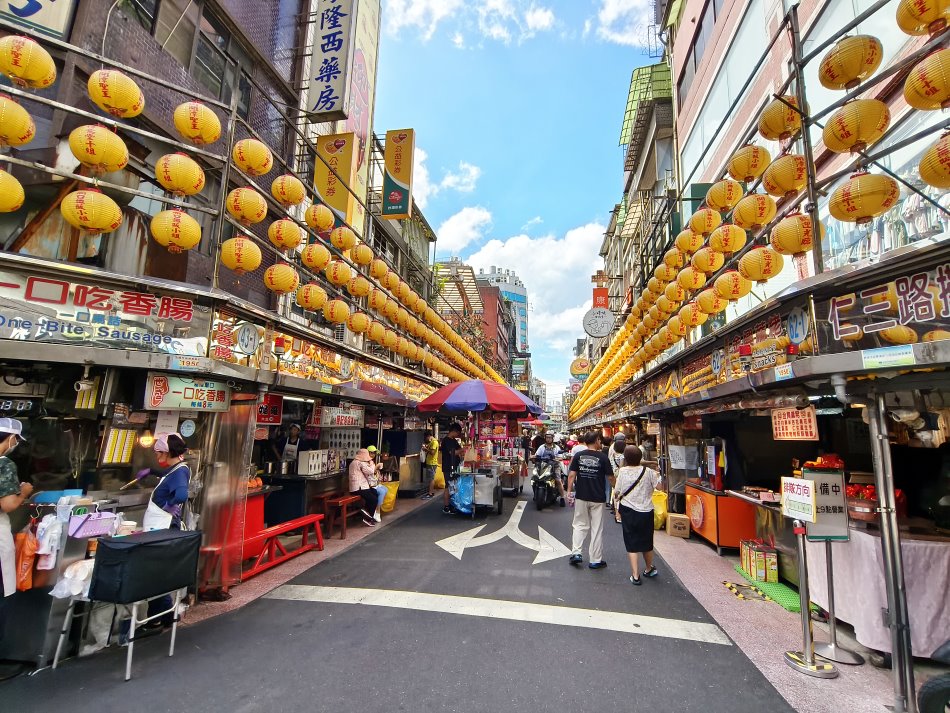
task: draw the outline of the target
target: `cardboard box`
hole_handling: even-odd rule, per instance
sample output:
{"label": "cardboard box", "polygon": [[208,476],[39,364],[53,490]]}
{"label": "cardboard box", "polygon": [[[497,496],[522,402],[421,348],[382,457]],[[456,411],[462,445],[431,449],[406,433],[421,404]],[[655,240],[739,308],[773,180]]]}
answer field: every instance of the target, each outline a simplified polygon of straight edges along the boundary
{"label": "cardboard box", "polygon": [[757,544],[750,547],[750,568],[749,573],[755,581],[773,583],[777,583],[778,579],[778,574],[777,551],[773,548],[765,545]]}
{"label": "cardboard box", "polygon": [[674,537],[689,538],[690,534],[690,521],[688,516],[681,514],[669,513],[667,517],[667,534]]}
{"label": "cardboard box", "polygon": [[322,452],[317,450],[301,451],[298,455],[297,473],[300,475],[314,475],[322,472],[321,468],[322,462]]}
{"label": "cardboard box", "polygon": [[751,568],[749,562],[749,554],[750,548],[754,543],[749,540],[740,540],[740,566],[743,571],[751,576]]}

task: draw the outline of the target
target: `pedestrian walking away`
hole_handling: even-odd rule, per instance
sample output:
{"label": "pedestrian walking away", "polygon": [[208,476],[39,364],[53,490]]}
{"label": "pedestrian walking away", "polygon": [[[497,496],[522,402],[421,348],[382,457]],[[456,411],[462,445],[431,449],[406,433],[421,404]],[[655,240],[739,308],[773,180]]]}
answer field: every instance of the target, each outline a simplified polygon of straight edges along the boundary
{"label": "pedestrian walking away", "polygon": [[423,471],[426,490],[422,498],[427,500],[434,497],[435,477],[439,462],[439,442],[434,436],[432,432],[428,430],[424,432],[422,451]]}
{"label": "pedestrian walking away", "polygon": [[587,448],[574,456],[569,467],[568,490],[574,508],[572,546],[572,554],[569,560],[570,564],[577,565],[583,561],[582,553],[585,542],[590,538],[588,568],[599,569],[606,566],[603,556],[603,525],[608,484],[612,485],[614,481],[611,464],[608,457],[602,450],[601,434],[592,431],[585,435],[584,441]]}
{"label": "pedestrian walking away", "polygon": [[619,469],[614,491],[617,512],[621,523],[624,543],[631,564],[631,575],[629,581],[634,585],[641,585],[640,560],[641,554],[645,562],[644,577],[653,578],[658,574],[654,564],[653,541],[654,534],[653,519],[653,492],[663,479],[659,473],[645,465],[641,465],[642,453],[637,446],[629,445],[623,450],[624,465]]}
{"label": "pedestrian walking away", "polygon": [[[616,478],[619,468],[624,465],[623,453],[626,446],[626,437],[624,433],[620,432],[614,436],[613,444],[609,451],[608,456],[610,460],[614,477]],[[613,493],[612,489],[608,489],[607,499],[606,500],[608,509],[614,511],[613,502]]]}
{"label": "pedestrian walking away", "polygon": [[442,439],[440,446],[443,474],[445,481],[443,513],[451,514],[451,491],[461,463],[462,448],[458,439],[463,431],[458,423],[452,423],[449,427],[447,436]]}

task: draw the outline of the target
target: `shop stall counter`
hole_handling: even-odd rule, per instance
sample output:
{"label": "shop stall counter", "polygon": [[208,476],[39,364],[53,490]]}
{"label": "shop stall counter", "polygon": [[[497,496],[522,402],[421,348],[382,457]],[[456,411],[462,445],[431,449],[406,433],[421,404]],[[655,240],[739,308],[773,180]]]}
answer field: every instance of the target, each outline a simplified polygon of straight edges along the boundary
{"label": "shop stall counter", "polygon": [[755,532],[755,509],[751,503],[730,496],[724,491],[715,490],[699,480],[688,480],[685,487],[686,499],[686,513],[689,517],[693,531],[716,547],[717,553],[721,555],[723,548],[737,549],[741,540],[754,538]]}

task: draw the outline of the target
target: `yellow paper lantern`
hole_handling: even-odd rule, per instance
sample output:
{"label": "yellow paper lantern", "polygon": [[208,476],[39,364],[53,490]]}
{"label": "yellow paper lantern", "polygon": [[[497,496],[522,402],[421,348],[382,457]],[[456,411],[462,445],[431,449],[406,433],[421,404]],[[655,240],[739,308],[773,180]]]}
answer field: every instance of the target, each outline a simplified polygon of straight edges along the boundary
{"label": "yellow paper lantern", "polygon": [[665,315],[669,315],[677,311],[677,304],[671,300],[664,294],[658,298],[656,306],[659,311]]}
{"label": "yellow paper lantern", "polygon": [[266,287],[271,291],[277,294],[286,294],[296,290],[300,282],[298,274],[294,268],[290,265],[285,263],[277,263],[265,269],[263,281]]}
{"label": "yellow paper lantern", "polygon": [[122,139],[116,134],[104,126],[100,125],[83,125],[70,132],[68,139],[71,152],[82,165],[90,169],[95,174],[109,173],[123,169],[127,165],[129,158],[128,150]]}
{"label": "yellow paper lantern", "polygon": [[784,259],[780,253],[767,246],[756,246],[740,258],[738,269],[740,274],[747,279],[763,283],[780,273],[784,266]]}
{"label": "yellow paper lantern", "polygon": [[366,333],[368,338],[375,343],[382,344],[386,329],[382,323],[374,320],[370,325]]}
{"label": "yellow paper lantern", "polygon": [[395,321],[400,307],[398,302],[392,298],[388,298],[383,308],[383,314],[391,321]]}
{"label": "yellow paper lantern", "polygon": [[691,260],[692,267],[708,275],[716,272],[724,266],[724,255],[708,247],[704,247],[695,253]]}
{"label": "yellow paper lantern", "polygon": [[654,304],[656,297],[662,294],[665,287],[665,283],[661,282],[655,275],[648,280],[647,286],[649,294],[646,298],[650,304]]}
{"label": "yellow paper lantern", "polygon": [[913,67],[905,80],[904,91],[904,98],[910,106],[922,110],[933,110],[950,108],[950,48],[941,48],[930,54]]}
{"label": "yellow paper lantern", "polygon": [[668,266],[677,270],[683,267],[685,263],[685,257],[683,251],[675,247],[666,252],[663,257],[663,262]]}
{"label": "yellow paper lantern", "polygon": [[167,248],[170,252],[177,253],[189,250],[197,246],[201,238],[201,227],[197,220],[179,209],[159,211],[150,221],[150,233],[157,243]]}
{"label": "yellow paper lantern", "polygon": [[60,205],[60,210],[64,219],[73,226],[89,234],[98,234],[111,232],[120,226],[123,220],[123,215],[121,209],[112,199],[95,189],[82,189],[70,193],[63,199]]}
{"label": "yellow paper lantern", "polygon": [[675,246],[686,255],[691,255],[703,246],[704,240],[703,235],[692,232],[689,228],[680,232],[676,237],[674,241]]}
{"label": "yellow paper lantern", "polygon": [[[771,232],[770,241],[771,246],[779,253],[785,255],[800,255],[813,249],[814,245],[814,234],[811,216],[800,213],[792,213],[777,223]],[[825,231],[824,226],[819,222],[820,238],[824,237]]]}
{"label": "yellow paper lantern", "polygon": [[937,34],[945,29],[950,18],[950,0],[901,0],[896,11],[897,23],[901,30],[910,35]]}
{"label": "yellow paper lantern", "polygon": [[386,304],[388,297],[384,291],[377,288],[371,288],[367,303],[368,307],[374,311],[379,312],[383,310]]}
{"label": "yellow paper lantern", "polygon": [[231,190],[226,199],[226,208],[232,217],[244,225],[249,225],[261,222],[267,216],[267,206],[266,201],[262,195],[252,188],[248,187],[242,187]]}
{"label": "yellow paper lantern", "polygon": [[19,181],[10,173],[4,170],[0,169],[0,213],[7,213],[16,211],[23,205],[25,198],[25,193],[23,188]]}
{"label": "yellow paper lantern", "polygon": [[221,247],[221,261],[226,267],[239,275],[256,270],[260,266],[262,259],[261,251],[254,241],[246,237],[240,236],[225,240]]}
{"label": "yellow paper lantern", "polygon": [[391,350],[395,349],[398,343],[398,336],[395,331],[386,328],[383,339],[383,344],[386,348]]}
{"label": "yellow paper lantern", "polygon": [[741,275],[737,270],[728,270],[718,277],[715,281],[714,288],[718,296],[729,301],[735,301],[749,294],[752,286],[750,280]]}
{"label": "yellow paper lantern", "polygon": [[733,224],[727,223],[720,226],[710,234],[709,241],[709,248],[714,251],[720,252],[729,255],[739,250],[746,244],[747,238],[746,232],[741,228]]}
{"label": "yellow paper lantern", "polygon": [[10,146],[22,146],[32,141],[36,132],[35,124],[29,113],[11,97],[4,95],[0,95],[0,144]]}
{"label": "yellow paper lantern", "polygon": [[17,35],[8,35],[0,39],[0,72],[9,77],[14,84],[21,87],[39,89],[51,86],[56,77],[56,68],[53,58],[41,45],[31,38]]}
{"label": "yellow paper lantern", "polygon": [[271,194],[281,205],[288,207],[298,205],[303,201],[306,196],[306,191],[302,182],[294,176],[290,174],[285,174],[273,179],[271,186]]}
{"label": "yellow paper lantern", "polygon": [[333,213],[326,205],[315,203],[308,208],[305,213],[305,222],[310,228],[319,234],[323,234],[332,229],[335,222],[335,218]]}
{"label": "yellow paper lantern", "polygon": [[713,184],[707,192],[705,200],[707,205],[713,210],[721,212],[729,212],[741,198],[744,192],[742,187],[738,182],[728,179],[724,179]]}
{"label": "yellow paper lantern", "polygon": [[722,223],[722,218],[719,212],[708,208],[703,208],[696,211],[689,220],[689,227],[692,232],[702,236],[707,236]]}
{"label": "yellow paper lantern", "polygon": [[330,251],[325,246],[318,243],[306,245],[301,252],[301,260],[307,267],[314,271],[324,270],[329,264],[332,258]]}
{"label": "yellow paper lantern", "polygon": [[200,146],[214,143],[220,138],[222,131],[221,123],[214,111],[204,104],[196,101],[190,101],[178,105],[174,111],[173,122],[176,129],[185,140]]}
{"label": "yellow paper lantern", "polygon": [[686,291],[679,283],[678,278],[677,281],[672,282],[668,285],[666,287],[664,291],[664,296],[672,302],[676,303],[680,303],[684,301],[686,297]]}
{"label": "yellow paper lantern", "polygon": [[884,102],[874,99],[856,99],[844,105],[834,112],[823,129],[823,140],[826,147],[835,153],[860,152],[881,139],[890,124],[890,114],[887,106]]}
{"label": "yellow paper lantern", "polygon": [[707,278],[704,272],[690,264],[682,269],[677,276],[677,282],[684,290],[693,291],[700,289],[706,284]]}
{"label": "yellow paper lantern", "polygon": [[[648,312],[648,316],[658,324],[663,322],[665,318],[670,312],[663,310],[657,305],[653,305]],[[661,296],[662,299],[665,299],[665,296]]]}
{"label": "yellow paper lantern", "polygon": [[338,299],[331,299],[324,304],[322,310],[325,319],[334,324],[345,324],[350,316],[350,309],[345,301]]}
{"label": "yellow paper lantern", "polygon": [[251,176],[260,176],[270,172],[273,166],[273,156],[267,145],[257,139],[247,138],[237,141],[234,145],[232,152],[232,158],[234,162],[242,171]]}
{"label": "yellow paper lantern", "polygon": [[368,296],[373,288],[368,279],[360,275],[357,275],[350,280],[346,286],[347,291],[355,298],[360,298]]}
{"label": "yellow paper lantern", "polygon": [[860,172],[854,174],[833,192],[829,200],[829,213],[838,220],[860,224],[868,223],[874,218],[890,210],[900,198],[900,190],[896,181],[888,176]]}
{"label": "yellow paper lantern", "polygon": [[359,244],[352,248],[351,255],[353,262],[360,266],[365,266],[370,265],[374,258],[373,250],[367,244]]}
{"label": "yellow paper lantern", "polygon": [[679,314],[677,314],[670,318],[667,326],[671,334],[681,337],[685,337],[689,330],[689,326],[685,324]]}
{"label": "yellow paper lantern", "polygon": [[708,288],[699,293],[696,299],[696,304],[702,312],[708,315],[716,314],[726,309],[728,301],[720,296],[714,288]]}
{"label": "yellow paper lantern", "polygon": [[788,154],[773,161],[763,174],[762,181],[762,186],[770,195],[782,198],[789,198],[794,196],[807,185],[808,176],[806,159],[802,155]]}
{"label": "yellow paper lantern", "polygon": [[798,110],[798,99],[794,96],[786,95],[781,97],[782,101],[776,98],[765,107],[760,117],[758,128],[760,134],[766,139],[771,141],[786,140],[799,130],[801,126],[801,115]]}
{"label": "yellow paper lantern", "polygon": [[119,118],[132,118],[138,116],[144,110],[145,100],[143,93],[134,80],[117,70],[102,69],[94,72],[89,78],[87,85],[89,95],[92,100],[99,108],[108,113]]}
{"label": "yellow paper lantern", "polygon": [[405,305],[408,301],[413,292],[410,286],[405,281],[400,281],[395,290],[395,293],[399,300]]}
{"label": "yellow paper lantern", "polygon": [[737,181],[751,183],[760,177],[771,161],[771,155],[765,148],[752,144],[747,144],[736,151],[730,159],[728,166],[728,171],[731,177]]}
{"label": "yellow paper lantern", "polygon": [[328,296],[326,292],[322,287],[315,283],[310,283],[300,287],[296,294],[296,303],[305,310],[314,311],[321,309],[328,300]]}
{"label": "yellow paper lantern", "polygon": [[835,90],[852,89],[871,76],[880,65],[883,58],[883,48],[881,42],[875,37],[866,34],[841,38],[826,54],[820,63],[818,73],[820,82],[824,87]]}
{"label": "yellow paper lantern", "polygon": [[199,164],[190,157],[183,153],[174,153],[161,156],[156,163],[155,174],[157,182],[166,190],[178,196],[188,196],[195,195],[201,192],[205,186],[205,173]]}
{"label": "yellow paper lantern", "polygon": [[883,330],[878,333],[883,340],[891,344],[899,345],[916,343],[918,340],[918,336],[915,330],[910,327],[901,325],[899,325]]}
{"label": "yellow paper lantern", "polygon": [[648,314],[643,317],[642,322],[646,327],[649,332],[653,332],[658,328],[659,324],[659,319],[651,314]]}
{"label": "yellow paper lantern", "polygon": [[743,230],[754,231],[759,229],[773,220],[777,211],[776,202],[770,195],[754,193],[745,197],[735,206],[732,216],[733,222]]}
{"label": "yellow paper lantern", "polygon": [[702,325],[708,319],[708,315],[700,309],[697,303],[694,301],[683,306],[679,311],[678,315],[684,325],[690,328]]}
{"label": "yellow paper lantern", "polygon": [[389,269],[386,263],[382,259],[376,258],[370,264],[370,275],[382,283],[382,280],[389,274]]}
{"label": "yellow paper lantern", "polygon": [[279,249],[294,249],[302,243],[303,236],[303,232],[299,226],[293,221],[289,219],[281,219],[271,223],[268,229],[268,237],[271,243]]}
{"label": "yellow paper lantern", "polygon": [[349,282],[352,277],[352,271],[349,265],[341,260],[332,260],[329,265],[325,268],[325,274],[330,283],[337,286],[342,286]]}
{"label": "yellow paper lantern", "polygon": [[332,230],[329,237],[332,244],[342,251],[348,250],[354,247],[357,240],[356,236],[352,230],[345,226],[341,226]]}
{"label": "yellow paper lantern", "polygon": [[676,279],[678,272],[676,268],[665,263],[661,263],[654,269],[654,277],[662,284],[668,283]]}
{"label": "yellow paper lantern", "polygon": [[918,165],[919,175],[924,182],[936,188],[945,189],[950,188],[950,133],[943,136],[923,154]]}
{"label": "yellow paper lantern", "polygon": [[926,332],[922,337],[920,341],[926,342],[930,342],[946,340],[950,339],[950,331],[942,329],[937,329]]}
{"label": "yellow paper lantern", "polygon": [[399,286],[400,279],[397,273],[393,271],[386,274],[381,281],[384,287],[385,287],[392,292]]}

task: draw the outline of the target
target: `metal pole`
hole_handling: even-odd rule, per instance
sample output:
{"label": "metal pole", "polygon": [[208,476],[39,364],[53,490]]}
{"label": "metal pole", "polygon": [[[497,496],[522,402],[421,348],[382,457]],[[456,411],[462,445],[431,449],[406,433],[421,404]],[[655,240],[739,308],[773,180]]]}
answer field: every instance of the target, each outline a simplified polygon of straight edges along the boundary
{"label": "metal pole", "polygon": [[807,173],[807,189],[808,203],[806,207],[812,222],[813,239],[814,247],[812,251],[815,275],[823,273],[823,251],[820,231],[821,227],[818,211],[818,202],[817,179],[810,133],[803,67],[804,58],[798,16],[798,7],[796,3],[789,12],[789,25],[792,42],[793,64],[796,97],[802,114],[802,123],[801,138]]}
{"label": "metal pole", "polygon": [[810,596],[808,582],[808,578],[805,536],[806,530],[804,522],[797,520],[793,520],[793,529],[796,536],[798,552],[799,582],[799,587],[803,641],[803,648],[801,652],[787,650],[784,654],[784,660],[791,668],[810,676],[820,678],[834,678],[838,676],[838,670],[830,663],[816,663],[815,656],[812,623],[810,613]]}
{"label": "metal pole", "polygon": [[831,540],[825,540],[826,576],[828,595],[829,642],[816,644],[814,648],[816,654],[826,659],[840,663],[851,665],[859,665],[864,663],[864,658],[855,652],[838,646],[837,641],[836,621],[834,597],[833,563],[832,544]]}
{"label": "metal pole", "polygon": [[879,499],[880,523],[887,601],[886,620],[891,631],[893,680],[895,698],[894,711],[898,713],[917,713],[911,642],[899,531],[897,526],[892,468],[885,416],[886,409],[883,395],[872,393],[868,405],[868,411],[875,481]]}

